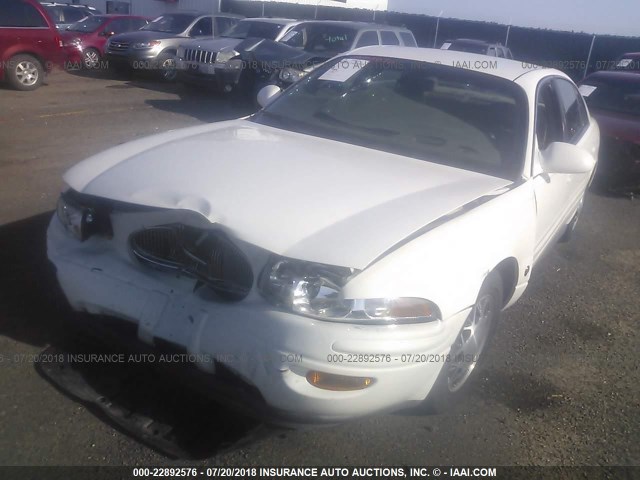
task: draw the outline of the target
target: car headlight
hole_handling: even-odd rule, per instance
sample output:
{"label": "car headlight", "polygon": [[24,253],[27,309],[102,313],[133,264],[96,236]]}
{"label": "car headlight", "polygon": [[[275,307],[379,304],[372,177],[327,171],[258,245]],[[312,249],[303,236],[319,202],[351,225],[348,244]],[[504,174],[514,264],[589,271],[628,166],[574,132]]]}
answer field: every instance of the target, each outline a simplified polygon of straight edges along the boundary
{"label": "car headlight", "polygon": [[276,305],[300,314],[329,321],[368,324],[384,324],[421,323],[433,321],[440,318],[439,308],[426,299],[405,297],[401,298],[380,298],[352,299],[344,298],[342,288],[358,271],[352,269],[296,260],[273,255],[263,270],[259,283],[260,292],[267,300]]}
{"label": "car headlight", "polygon": [[236,51],[232,49],[233,50],[224,50],[219,52],[216,56],[216,62],[219,63],[225,63],[239,55],[239,52]]}
{"label": "car headlight", "polygon": [[295,68],[288,67],[281,70],[279,74],[279,79],[286,83],[294,83],[302,78],[307,75],[307,72],[295,69]]}
{"label": "car headlight", "polygon": [[152,40],[154,41],[142,42],[134,43],[133,46],[134,49],[151,49],[160,45],[162,41],[156,40]]}
{"label": "car headlight", "polygon": [[82,44],[82,40],[80,38],[76,37],[75,38],[68,40],[66,43],[67,46],[75,46],[77,47],[81,45]]}
{"label": "car headlight", "polygon": [[90,209],[82,207],[73,202],[63,193],[58,200],[56,212],[59,220],[66,229],[80,241],[84,241],[89,235],[90,227],[95,218],[94,212]]}

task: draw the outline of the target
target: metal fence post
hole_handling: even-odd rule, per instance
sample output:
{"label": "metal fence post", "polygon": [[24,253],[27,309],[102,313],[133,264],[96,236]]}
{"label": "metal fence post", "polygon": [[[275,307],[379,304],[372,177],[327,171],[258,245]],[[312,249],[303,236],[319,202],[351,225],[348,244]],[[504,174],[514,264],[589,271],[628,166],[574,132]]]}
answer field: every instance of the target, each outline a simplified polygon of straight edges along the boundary
{"label": "metal fence post", "polygon": [[583,80],[587,75],[591,58],[596,38],[596,36],[594,33],[592,40],[585,68],[583,76]]}

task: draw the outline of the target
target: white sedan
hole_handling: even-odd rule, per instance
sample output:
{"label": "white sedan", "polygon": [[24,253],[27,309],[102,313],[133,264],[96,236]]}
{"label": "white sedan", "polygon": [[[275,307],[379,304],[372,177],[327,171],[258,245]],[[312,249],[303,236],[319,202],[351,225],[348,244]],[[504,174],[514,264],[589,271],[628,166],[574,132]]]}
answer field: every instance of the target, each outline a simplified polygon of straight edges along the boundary
{"label": "white sedan", "polygon": [[[76,165],[65,174],[66,189],[48,231],[48,254],[72,308],[97,315],[84,321],[97,323],[104,314],[135,325],[139,340],[151,344],[169,344],[207,374],[212,385],[231,379],[275,420],[292,423],[335,422],[431,400],[444,404],[461,394],[489,342],[502,311],[521,297],[544,250],[572,233],[595,167],[599,144],[599,130],[574,83],[560,71],[524,66],[519,62],[448,51],[394,47],[366,47],[332,60],[282,93],[269,97],[271,86],[260,96],[267,107],[251,117],[168,132],[112,148]],[[231,403],[249,401],[240,394]]]}

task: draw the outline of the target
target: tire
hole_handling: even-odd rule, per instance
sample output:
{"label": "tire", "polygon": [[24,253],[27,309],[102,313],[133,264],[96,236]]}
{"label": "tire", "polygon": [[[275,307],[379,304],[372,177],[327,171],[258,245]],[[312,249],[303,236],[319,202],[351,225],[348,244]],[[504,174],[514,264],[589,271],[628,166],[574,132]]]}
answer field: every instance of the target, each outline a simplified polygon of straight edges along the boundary
{"label": "tire", "polygon": [[83,53],[82,62],[83,68],[89,70],[93,70],[99,67],[101,59],[101,56],[98,50],[93,48],[87,48]]}
{"label": "tire", "polygon": [[165,82],[174,82],[177,77],[177,71],[175,65],[175,55],[170,53],[161,53],[158,57],[157,61],[158,71],[158,75],[161,80]]}
{"label": "tire", "polygon": [[33,56],[21,54],[11,58],[9,62],[9,67],[6,71],[7,79],[10,85],[17,90],[26,91],[31,91],[37,89],[42,85],[45,75],[45,71],[40,61]]}
{"label": "tire", "polygon": [[[462,397],[477,367],[482,364],[486,351],[490,344],[500,317],[503,304],[503,280],[497,272],[491,272],[484,281],[478,295],[476,302],[450,350],[449,354],[435,383],[426,400],[426,406],[431,413],[441,413],[451,409]],[[480,331],[482,335],[479,342],[477,336]]]}

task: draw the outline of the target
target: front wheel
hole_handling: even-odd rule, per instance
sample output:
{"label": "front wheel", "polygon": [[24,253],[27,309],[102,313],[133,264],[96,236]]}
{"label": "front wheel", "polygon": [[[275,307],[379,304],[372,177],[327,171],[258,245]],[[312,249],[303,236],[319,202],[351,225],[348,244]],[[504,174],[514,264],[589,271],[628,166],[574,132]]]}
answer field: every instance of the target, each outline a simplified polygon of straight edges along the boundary
{"label": "front wheel", "polygon": [[36,89],[43,83],[45,72],[43,67],[39,60],[30,55],[16,55],[10,59],[7,71],[7,79],[11,86],[18,90],[29,91]]}
{"label": "front wheel", "polygon": [[500,274],[493,272],[488,275],[483,284],[473,307],[450,349],[447,359],[427,399],[428,406],[434,411],[443,411],[451,407],[454,402],[460,398],[462,392],[469,382],[481,361],[493,335],[500,316],[503,304],[503,285]]}
{"label": "front wheel", "polygon": [[101,58],[99,51],[93,48],[87,48],[83,53],[83,65],[85,69],[95,69],[99,67]]}
{"label": "front wheel", "polygon": [[158,61],[159,73],[160,79],[166,82],[174,82],[177,77],[177,71],[176,66],[175,55],[168,53],[163,53],[158,56]]}

